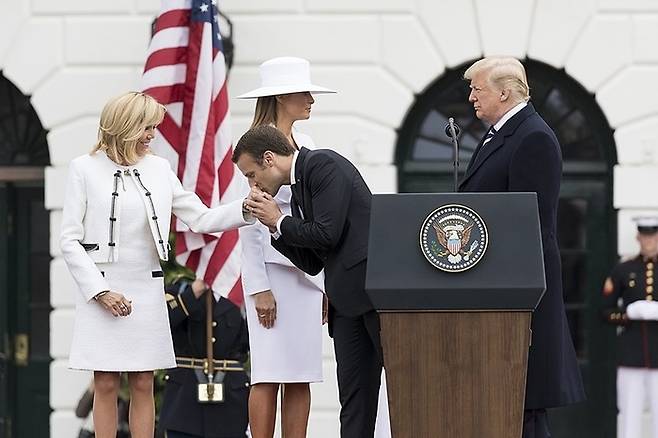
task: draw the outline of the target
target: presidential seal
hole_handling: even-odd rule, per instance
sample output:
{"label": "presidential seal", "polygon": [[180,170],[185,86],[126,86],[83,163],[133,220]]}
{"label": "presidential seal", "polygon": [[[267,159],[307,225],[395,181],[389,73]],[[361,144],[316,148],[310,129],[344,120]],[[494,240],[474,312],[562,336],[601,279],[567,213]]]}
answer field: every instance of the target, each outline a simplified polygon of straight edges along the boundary
{"label": "presidential seal", "polygon": [[486,251],[488,243],[488,233],[485,223],[475,211],[462,205],[451,204],[440,207],[430,213],[423,223],[420,232],[420,244],[421,250],[426,259],[435,267],[447,272],[460,272],[470,269],[480,261]]}

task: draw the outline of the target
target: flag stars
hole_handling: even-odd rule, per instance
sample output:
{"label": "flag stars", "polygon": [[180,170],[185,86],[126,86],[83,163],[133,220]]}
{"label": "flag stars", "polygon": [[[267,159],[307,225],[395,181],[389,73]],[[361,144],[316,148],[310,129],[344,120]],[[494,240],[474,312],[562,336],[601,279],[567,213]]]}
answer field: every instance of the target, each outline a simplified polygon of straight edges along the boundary
{"label": "flag stars", "polygon": [[206,3],[202,3],[200,7],[199,7],[202,13],[203,12],[207,12],[209,7],[210,6]]}
{"label": "flag stars", "polygon": [[212,0],[211,3],[213,6],[217,6],[217,0]]}

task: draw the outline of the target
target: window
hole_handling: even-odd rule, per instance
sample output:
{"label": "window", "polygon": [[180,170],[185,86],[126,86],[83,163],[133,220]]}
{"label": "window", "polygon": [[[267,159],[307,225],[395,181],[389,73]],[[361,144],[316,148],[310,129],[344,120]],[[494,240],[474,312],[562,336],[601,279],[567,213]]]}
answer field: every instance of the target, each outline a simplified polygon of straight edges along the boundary
{"label": "window", "polygon": [[46,166],[50,163],[45,131],[42,126],[40,121],[27,96],[23,95],[0,71],[0,166]]}

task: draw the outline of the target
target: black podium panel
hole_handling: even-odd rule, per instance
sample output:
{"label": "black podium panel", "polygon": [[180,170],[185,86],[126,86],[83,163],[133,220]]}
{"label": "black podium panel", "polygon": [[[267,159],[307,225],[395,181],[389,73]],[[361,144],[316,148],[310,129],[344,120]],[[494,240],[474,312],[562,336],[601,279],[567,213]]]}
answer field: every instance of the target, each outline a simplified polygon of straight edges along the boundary
{"label": "black podium panel", "polygon": [[[374,195],[372,202],[366,284],[366,289],[376,309],[380,311],[495,310],[535,310],[546,288],[536,193],[437,193],[431,194],[398,194]],[[482,218],[488,231],[488,247],[480,261],[470,269],[460,272],[445,272],[434,267],[424,256],[420,247],[420,230],[425,219],[436,209],[447,204],[458,204],[470,208]]]}

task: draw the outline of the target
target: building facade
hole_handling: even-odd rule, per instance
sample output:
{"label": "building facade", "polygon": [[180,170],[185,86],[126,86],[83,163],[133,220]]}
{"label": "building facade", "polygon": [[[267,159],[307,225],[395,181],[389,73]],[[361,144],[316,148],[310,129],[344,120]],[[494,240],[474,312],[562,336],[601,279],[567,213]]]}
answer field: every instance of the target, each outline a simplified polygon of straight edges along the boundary
{"label": "building facade", "polygon": [[[235,63],[230,73],[229,90],[233,97],[256,86],[260,62],[275,56],[299,56],[311,60],[314,82],[339,90],[336,96],[317,96],[312,119],[297,126],[312,136],[318,146],[335,149],[356,163],[374,192],[451,190],[446,140],[440,137],[446,116],[454,115],[473,139],[482,131],[463,101],[466,85],[459,77],[464,66],[485,55],[508,54],[526,61],[535,103],[562,140],[565,166],[561,211],[565,292],[569,319],[591,399],[599,398],[601,403],[568,410],[554,418],[558,437],[575,436],[579,427],[597,437],[614,436],[614,355],[611,351],[613,332],[601,325],[598,315],[600,285],[617,255],[629,255],[637,251],[631,217],[658,211],[658,129],[658,90],[653,83],[658,76],[658,2],[647,0],[516,0],[451,2],[444,0],[227,0],[218,4],[234,23]],[[0,236],[16,235],[17,225],[35,216],[10,199],[33,199],[33,208],[49,221],[49,230],[35,222],[22,232],[36,243],[47,242],[45,249],[24,257],[10,238],[0,237],[0,248],[7,256],[0,265],[0,334],[4,339],[0,385],[0,416],[6,429],[10,420],[18,437],[45,436],[23,432],[34,426],[35,418],[16,411],[31,404],[16,388],[17,381],[32,382],[40,416],[49,416],[50,437],[76,436],[80,422],[72,412],[91,375],[67,370],[67,358],[73,322],[75,286],[61,258],[58,241],[67,165],[72,158],[89,151],[95,140],[99,113],[107,98],[138,86],[150,35],[150,25],[159,8],[159,0],[60,0],[0,1],[0,87],[15,91],[0,91],[0,149],[12,143],[11,132],[28,129],[46,137],[44,142],[13,141],[46,149],[21,159],[0,158],[0,227]],[[331,342],[325,337],[325,383],[314,385],[309,437],[338,437],[338,405]],[[230,100],[234,139],[249,127],[254,102]],[[42,294],[9,291],[9,285],[30,284]],[[14,354],[27,343],[27,360],[17,364]],[[468,136],[464,138],[463,164],[470,155]],[[31,113],[37,114],[29,124],[15,114]],[[30,266],[21,284],[13,273],[24,270]],[[16,104],[13,96],[23,97],[27,110]],[[612,422],[601,421],[597,414],[612,414]]]}

